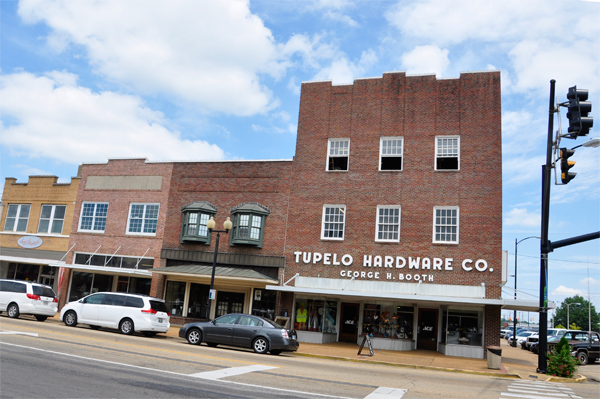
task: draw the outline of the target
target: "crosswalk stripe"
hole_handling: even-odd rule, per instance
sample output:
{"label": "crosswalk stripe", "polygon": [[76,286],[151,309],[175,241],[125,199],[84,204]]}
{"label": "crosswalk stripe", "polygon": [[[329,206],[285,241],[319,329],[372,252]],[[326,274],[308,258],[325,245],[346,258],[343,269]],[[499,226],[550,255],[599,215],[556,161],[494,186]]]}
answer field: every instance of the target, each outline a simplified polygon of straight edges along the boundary
{"label": "crosswalk stripe", "polygon": [[38,337],[38,334],[36,333],[19,332],[13,331],[3,331],[5,332],[0,332],[0,334],[13,335],[25,335],[34,337]]}
{"label": "crosswalk stripe", "polygon": [[240,375],[252,372],[268,370],[278,368],[278,367],[262,365],[252,365],[250,366],[236,367],[198,373],[190,375],[191,377],[214,380],[226,377]]}
{"label": "crosswalk stripe", "polygon": [[[549,399],[549,396],[528,395],[524,394],[518,394],[508,393],[502,392],[501,395],[509,397],[523,398],[528,399]],[[551,396],[554,397],[568,397],[568,395],[562,395],[560,396]]]}
{"label": "crosswalk stripe", "polygon": [[502,392],[500,399],[509,397],[513,398],[532,399],[560,399],[564,398],[577,399],[581,399],[581,397],[575,395],[573,390],[560,383],[552,383],[537,381],[518,381],[510,384],[507,388],[508,392]]}
{"label": "crosswalk stripe", "polygon": [[400,389],[383,387],[379,387],[369,395],[364,398],[367,399],[401,399],[408,390],[406,389]]}
{"label": "crosswalk stripe", "polygon": [[557,391],[551,392],[547,391],[527,390],[520,388],[519,389],[508,387],[508,391],[511,392],[515,392],[527,394],[532,394],[549,395],[549,397],[567,397],[570,395]]}

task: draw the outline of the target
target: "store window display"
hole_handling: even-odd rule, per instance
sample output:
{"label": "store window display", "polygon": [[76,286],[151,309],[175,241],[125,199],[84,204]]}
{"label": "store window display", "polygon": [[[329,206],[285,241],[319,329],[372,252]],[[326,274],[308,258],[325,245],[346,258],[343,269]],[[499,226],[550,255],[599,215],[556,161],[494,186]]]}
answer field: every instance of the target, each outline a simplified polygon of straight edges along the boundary
{"label": "store window display", "polygon": [[474,310],[463,310],[443,309],[442,326],[444,333],[442,337],[442,342],[448,344],[476,346],[482,346],[483,318],[483,312]]}
{"label": "store window display", "polygon": [[337,302],[332,301],[303,299],[298,299],[296,303],[296,308],[294,328],[297,330],[330,333],[337,333],[336,319],[337,317]]}
{"label": "store window display", "polygon": [[410,306],[384,305],[371,304],[365,304],[362,328],[362,335],[368,334],[373,337],[395,339],[413,339],[414,308]]}

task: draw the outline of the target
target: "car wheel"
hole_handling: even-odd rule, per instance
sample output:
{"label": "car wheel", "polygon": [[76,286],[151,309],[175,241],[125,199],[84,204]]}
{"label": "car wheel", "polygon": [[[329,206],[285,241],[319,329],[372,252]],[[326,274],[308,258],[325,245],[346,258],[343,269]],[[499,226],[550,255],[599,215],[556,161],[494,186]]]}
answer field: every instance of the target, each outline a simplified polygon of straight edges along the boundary
{"label": "car wheel", "polygon": [[195,328],[189,330],[186,335],[186,338],[189,344],[195,345],[199,345],[202,341],[202,334],[200,330]]}
{"label": "car wheel", "polygon": [[63,320],[65,325],[71,327],[75,327],[77,324],[77,316],[75,312],[73,311],[68,311],[64,316]]}
{"label": "car wheel", "polygon": [[121,321],[119,325],[119,330],[122,334],[129,335],[133,334],[134,332],[134,324],[132,320],[127,318]]}
{"label": "car wheel", "polygon": [[256,353],[263,354],[267,352],[269,348],[269,344],[266,338],[262,337],[257,337],[254,341],[252,345],[253,349]]}
{"label": "car wheel", "polygon": [[150,331],[144,331],[142,332],[145,337],[149,337],[150,338],[155,336],[156,334],[156,332]]}
{"label": "car wheel", "polygon": [[582,365],[586,365],[588,362],[588,354],[585,352],[581,351],[577,353],[577,358],[580,364]]}
{"label": "car wheel", "polygon": [[88,326],[93,330],[98,330],[102,327],[101,326],[93,325]]}
{"label": "car wheel", "polygon": [[281,354],[282,351],[280,350],[272,350],[269,352],[273,355],[277,355]]}
{"label": "car wheel", "polygon": [[44,322],[47,318],[47,316],[42,316],[36,315],[35,317],[37,321]]}
{"label": "car wheel", "polygon": [[20,314],[18,305],[14,303],[11,303],[7,309],[7,313],[9,317],[14,318],[18,318]]}

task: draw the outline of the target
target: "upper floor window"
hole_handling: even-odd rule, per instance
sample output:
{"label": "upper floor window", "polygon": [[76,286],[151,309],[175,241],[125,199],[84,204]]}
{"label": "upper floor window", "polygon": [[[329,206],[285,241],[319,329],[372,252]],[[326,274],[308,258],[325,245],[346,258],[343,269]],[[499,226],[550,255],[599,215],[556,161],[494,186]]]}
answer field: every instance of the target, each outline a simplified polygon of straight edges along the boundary
{"label": "upper floor window", "polygon": [[401,171],[403,166],[403,138],[399,137],[382,137],[380,140],[380,164],[379,171]]}
{"label": "upper floor window", "polygon": [[134,204],[136,203],[130,205],[127,233],[130,234],[136,234],[155,235],[156,233],[158,220],[159,204]]}
{"label": "upper floor window", "polygon": [[65,216],[66,209],[66,205],[42,205],[42,206],[38,228],[38,233],[61,234],[62,232]]}
{"label": "upper floor window", "polygon": [[346,205],[324,205],[323,210],[321,239],[339,240],[343,240],[344,238]]}
{"label": "upper floor window", "polygon": [[458,244],[459,240],[459,207],[434,207],[434,218],[433,243],[441,243]]}
{"label": "upper floor window", "polygon": [[460,138],[457,136],[436,136],[436,159],[435,170],[460,170]]}
{"label": "upper floor window", "polygon": [[204,201],[199,202],[195,202],[187,205],[182,208],[182,223],[181,242],[192,241],[210,244],[210,235],[208,234],[207,223],[211,216],[215,215],[217,211],[217,208],[208,202]]}
{"label": "upper floor window", "polygon": [[104,232],[106,223],[108,207],[108,203],[96,203],[88,202],[90,203],[83,202],[79,226],[79,231]]}
{"label": "upper floor window", "polygon": [[230,242],[231,245],[253,245],[262,248],[264,236],[265,219],[270,214],[270,210],[266,207],[257,203],[244,203],[232,209],[231,213],[233,217],[232,224],[232,228]]}
{"label": "upper floor window", "polygon": [[22,232],[26,232],[30,210],[30,204],[9,204],[7,211],[5,224],[4,231]]}
{"label": "upper floor window", "polygon": [[384,242],[399,242],[400,238],[400,206],[377,206],[377,212],[376,235],[375,241]]}
{"label": "upper floor window", "polygon": [[328,145],[327,171],[347,171],[348,169],[350,139],[329,139]]}

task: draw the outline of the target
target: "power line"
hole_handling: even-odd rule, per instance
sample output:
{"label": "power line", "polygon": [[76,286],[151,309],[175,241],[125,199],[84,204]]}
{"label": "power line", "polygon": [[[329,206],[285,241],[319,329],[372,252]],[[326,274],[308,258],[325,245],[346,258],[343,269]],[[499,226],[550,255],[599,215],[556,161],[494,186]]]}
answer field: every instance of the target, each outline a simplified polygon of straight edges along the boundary
{"label": "power line", "polygon": [[[551,261],[556,261],[572,263],[591,264],[600,265],[600,262],[581,261],[567,260],[560,259],[554,258],[549,257],[548,260]],[[518,254],[517,256],[522,257],[526,257],[530,258],[539,259],[540,257],[539,255],[535,256]],[[509,255],[514,256],[515,254],[509,252]]]}

